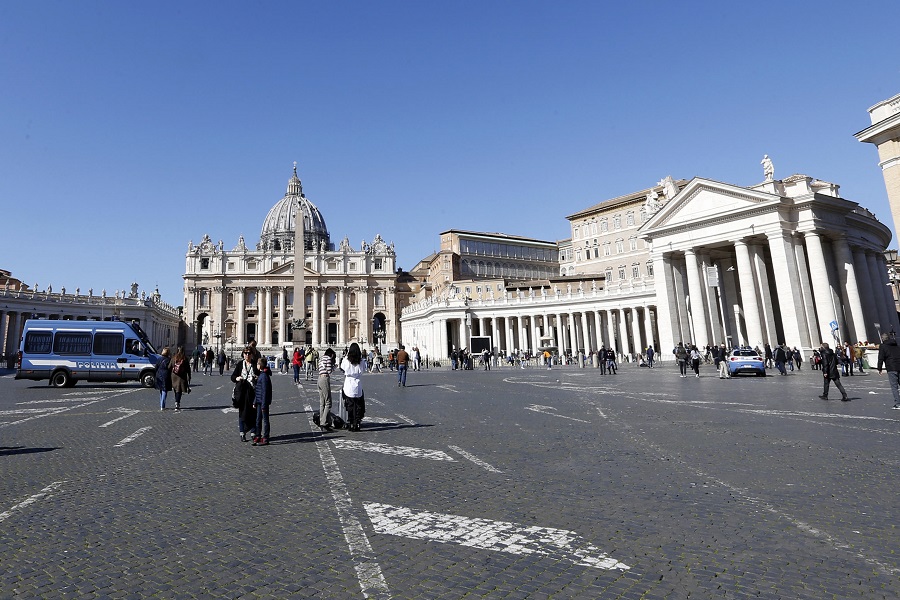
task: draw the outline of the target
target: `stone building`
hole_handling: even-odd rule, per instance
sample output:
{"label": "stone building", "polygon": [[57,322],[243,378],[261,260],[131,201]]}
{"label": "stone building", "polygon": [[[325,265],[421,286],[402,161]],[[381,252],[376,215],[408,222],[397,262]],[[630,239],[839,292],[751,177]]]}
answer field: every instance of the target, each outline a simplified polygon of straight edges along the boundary
{"label": "stone building", "polygon": [[[247,246],[242,236],[231,250],[226,250],[223,242],[214,243],[208,234],[197,244],[189,243],[184,277],[185,317],[190,332],[188,346],[224,346],[230,350],[255,339],[262,349],[273,352],[281,347],[296,344],[342,347],[351,343],[395,345],[399,338],[398,311],[407,294],[398,293],[395,250],[378,235],[355,250],[346,237],[335,247],[321,212],[304,194],[295,166],[284,196],[273,205],[263,220],[259,240],[254,246]],[[297,253],[303,257],[303,310],[297,318],[305,328],[294,329],[295,220],[298,208],[302,213],[304,247]]]}
{"label": "stone building", "polygon": [[[878,330],[900,329],[890,296],[884,252],[891,238],[890,230],[858,203],[839,197],[837,185],[802,175],[775,181],[771,159],[764,164],[766,180],[749,188],[700,178],[676,181],[669,176],[651,188],[606,201],[569,216],[572,238],[559,243],[559,276],[522,283],[500,278],[480,285],[493,293],[459,294],[470,283],[458,273],[448,271],[443,290],[402,310],[403,339],[427,347],[432,358],[446,358],[453,345],[465,346],[472,335],[489,335],[499,355],[551,346],[561,352],[592,351],[612,347],[623,357],[641,353],[651,344],[666,358],[677,341],[735,346],[783,342],[807,351],[835,338],[852,341],[876,340]],[[443,262],[454,264],[450,255]]]}

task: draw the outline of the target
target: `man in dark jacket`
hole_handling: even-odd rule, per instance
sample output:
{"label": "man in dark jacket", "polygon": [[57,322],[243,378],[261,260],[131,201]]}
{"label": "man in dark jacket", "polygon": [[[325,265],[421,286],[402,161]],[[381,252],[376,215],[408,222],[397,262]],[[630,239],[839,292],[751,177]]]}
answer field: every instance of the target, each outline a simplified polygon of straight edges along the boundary
{"label": "man in dark jacket", "polygon": [[840,381],[840,375],[837,356],[833,350],[831,350],[827,342],[822,342],[820,351],[822,356],[822,368],[824,380],[824,387],[823,394],[819,397],[824,400],[828,399],[829,384],[832,380],[842,394],[841,401],[849,401],[850,399]]}
{"label": "man in dark jacket", "polygon": [[785,350],[783,344],[779,344],[774,350],[773,355],[773,359],[776,367],[781,375],[786,375],[785,363],[787,362],[787,358]]}
{"label": "man in dark jacket", "polygon": [[894,404],[892,409],[900,410],[900,348],[895,339],[892,339],[888,333],[882,333],[882,341],[879,347],[877,362],[877,369],[879,374],[883,373],[881,368],[886,367],[888,378],[891,388],[894,400]]}
{"label": "man in dark jacket", "polygon": [[257,437],[254,437],[252,445],[268,445],[269,441],[270,429],[269,409],[272,399],[271,372],[265,358],[259,358],[257,365],[259,375],[254,390],[254,397],[253,406],[256,410],[256,426],[255,430]]}

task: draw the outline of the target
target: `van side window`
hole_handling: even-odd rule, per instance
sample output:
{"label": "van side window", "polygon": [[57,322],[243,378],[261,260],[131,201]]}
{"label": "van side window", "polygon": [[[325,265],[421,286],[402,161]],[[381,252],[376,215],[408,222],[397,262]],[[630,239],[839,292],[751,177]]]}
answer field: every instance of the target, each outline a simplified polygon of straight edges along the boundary
{"label": "van side window", "polygon": [[51,351],[51,346],[52,334],[49,332],[28,332],[25,337],[24,348],[24,352],[27,354],[49,354]]}
{"label": "van side window", "polygon": [[93,350],[95,355],[111,355],[118,356],[122,354],[124,342],[124,336],[119,333],[101,333],[99,332],[94,335]]}
{"label": "van side window", "polygon": [[91,354],[92,342],[92,337],[91,333],[62,332],[57,332],[54,341],[53,349],[56,354],[79,355],[84,355],[88,356]]}
{"label": "van side window", "polygon": [[129,339],[126,345],[126,352],[129,354],[136,355],[140,356],[143,355],[143,348],[139,340]]}

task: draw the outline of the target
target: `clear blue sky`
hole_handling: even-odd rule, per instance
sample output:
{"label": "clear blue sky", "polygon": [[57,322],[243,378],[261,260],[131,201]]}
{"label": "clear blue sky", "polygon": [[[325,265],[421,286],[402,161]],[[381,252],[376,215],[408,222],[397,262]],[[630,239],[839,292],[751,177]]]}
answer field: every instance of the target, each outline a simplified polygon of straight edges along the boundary
{"label": "clear blue sky", "polygon": [[900,22],[900,2],[619,2],[483,1],[435,2],[1,2],[0,9],[0,196],[3,248],[0,265],[30,285],[114,291],[135,281],[148,291],[158,285],[166,301],[180,306],[187,245],[206,234],[232,248],[241,234],[254,245],[267,212],[283,195],[295,160],[308,198],[321,209],[335,244],[346,235],[354,248],[378,234],[396,246],[399,265],[407,269],[438,247],[438,232],[451,228],[494,231],[558,241],[570,235],[565,216],[606,199],[651,186],[665,175],[688,179],[698,176],[745,186],[762,181],[762,154],[773,157],[776,179],[798,172],[840,184],[842,195],[865,206],[893,229],[876,150],[852,137],[870,124],[867,108],[900,92],[900,45],[890,29]]}

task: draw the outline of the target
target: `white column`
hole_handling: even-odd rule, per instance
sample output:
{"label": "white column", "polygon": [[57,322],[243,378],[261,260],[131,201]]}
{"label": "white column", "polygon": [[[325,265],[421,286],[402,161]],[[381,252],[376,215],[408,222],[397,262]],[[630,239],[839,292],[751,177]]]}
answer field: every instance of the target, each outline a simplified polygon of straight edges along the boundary
{"label": "white column", "polygon": [[756,293],[756,287],[753,275],[753,269],[748,246],[744,241],[740,240],[735,243],[736,256],[738,265],[737,269],[740,286],[741,305],[743,310],[748,339],[747,344],[752,347],[758,345],[761,349],[764,342]]}
{"label": "white column", "polygon": [[527,328],[525,322],[525,315],[519,317],[520,333],[520,350],[527,350],[531,349],[530,343],[528,339],[528,333]]}
{"label": "white column", "polygon": [[803,243],[793,235],[792,242],[798,273],[798,280],[801,293],[803,316],[801,331],[803,335],[803,346],[807,348],[817,347],[819,334],[816,322],[814,304],[809,273],[807,266],[806,252]]}
{"label": "white column", "polygon": [[557,345],[559,349],[559,354],[564,354],[567,348],[565,339],[563,326],[562,313],[556,313],[555,317],[556,321],[556,326],[555,330]]}
{"label": "white column", "polygon": [[661,347],[655,349],[659,352],[665,349],[666,357],[675,345],[674,332],[679,331],[674,325],[676,321],[677,306],[673,281],[673,273],[669,255],[654,254],[653,258],[654,270],[654,284],[656,292],[658,342]]}
{"label": "white column", "polygon": [[237,304],[237,319],[235,335],[236,343],[242,346],[247,343],[245,329],[245,288],[239,287],[235,289],[235,300]]}
{"label": "white column", "polygon": [[633,352],[642,353],[644,348],[642,342],[640,332],[640,322],[637,307],[633,306],[631,309],[632,327]]}
{"label": "white column", "polygon": [[[863,303],[865,331],[865,336],[861,341],[878,341],[877,333],[874,326],[874,322],[879,322],[878,317],[879,314],[875,303],[875,299],[872,294],[862,294],[861,299]],[[872,282],[872,278],[869,272],[865,251],[862,248],[856,247],[852,249],[853,259],[857,275],[858,282]]]}
{"label": "white column", "polygon": [[337,337],[340,345],[345,345],[349,343],[348,327],[349,321],[347,307],[347,299],[346,288],[342,286],[338,288],[339,320],[338,333]]}
{"label": "white column", "polygon": [[536,351],[537,348],[540,347],[540,333],[538,328],[536,315],[530,315],[531,323],[533,351]]}
{"label": "white column", "polygon": [[690,312],[694,336],[693,343],[700,345],[709,343],[710,338],[702,283],[696,256],[694,249],[687,249],[685,253],[685,258],[690,298]]}
{"label": "white column", "polygon": [[595,342],[594,349],[598,351],[603,344],[602,325],[602,318],[601,311],[595,309],[594,314],[594,332]]}
{"label": "white column", "polygon": [[651,315],[651,310],[649,305],[645,305],[643,308],[644,314],[644,322],[646,341],[646,346],[653,346],[655,352],[659,351],[654,338]]}
{"label": "white column", "polygon": [[848,323],[848,330],[845,334],[847,340],[854,344],[858,341],[866,338],[865,331],[865,323],[853,257],[846,237],[842,236],[833,242],[842,298],[846,301],[851,323]]}
{"label": "white column", "polygon": [[619,338],[620,342],[621,353],[631,353],[631,347],[628,339],[626,317],[624,309],[619,309],[618,312]]}
{"label": "white column", "polygon": [[802,347],[806,337],[801,326],[805,324],[805,315],[802,304],[802,291],[799,286],[800,278],[798,269],[794,257],[793,242],[789,234],[781,232],[767,236],[772,260],[773,278],[779,303],[784,340],[771,340],[775,342],[784,342],[790,347]]}
{"label": "white column", "polygon": [[615,324],[616,310],[612,309],[607,311],[607,329],[608,343],[607,348],[617,350],[615,340],[616,340],[615,329]]}
{"label": "white column", "polygon": [[495,347],[498,352],[501,350],[499,330],[498,327],[498,317],[495,316],[490,318],[491,324],[491,337],[492,351]]}
{"label": "white column", "polygon": [[[891,315],[890,311],[894,309],[893,296],[891,293],[891,301],[889,305],[885,294],[873,293],[872,296],[877,312],[877,321],[881,332],[890,332]],[[883,268],[877,258],[880,253],[871,252],[866,254],[866,260],[873,288],[883,284],[880,269]],[[875,342],[881,343],[880,339]],[[884,286],[887,290],[889,286]]]}
{"label": "white column", "polygon": [[582,347],[584,348],[586,356],[590,356],[592,349],[589,337],[589,325],[586,310],[581,310],[581,335]]}
{"label": "white column", "polygon": [[806,243],[811,281],[816,310],[816,323],[820,339],[812,341],[815,346],[816,342],[829,341],[833,338],[829,324],[836,318],[835,312],[831,299],[830,287],[822,244],[820,236],[817,232],[803,232]]}

